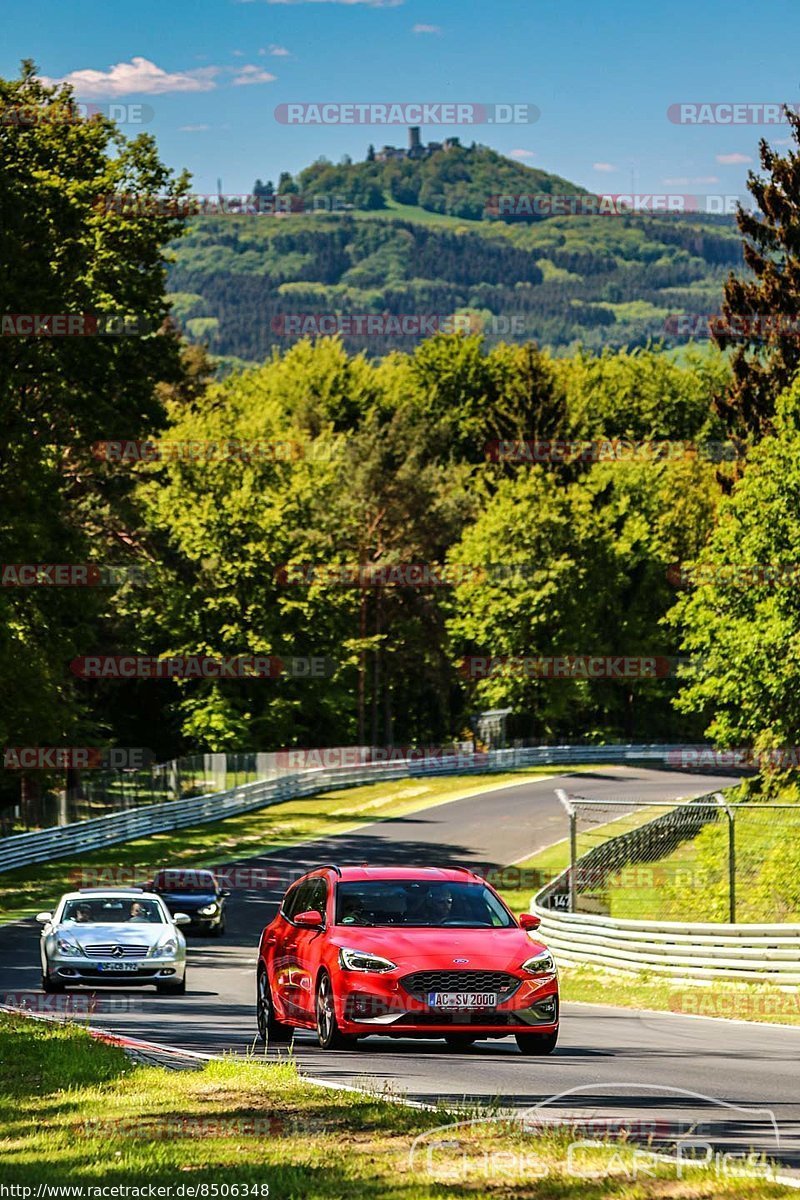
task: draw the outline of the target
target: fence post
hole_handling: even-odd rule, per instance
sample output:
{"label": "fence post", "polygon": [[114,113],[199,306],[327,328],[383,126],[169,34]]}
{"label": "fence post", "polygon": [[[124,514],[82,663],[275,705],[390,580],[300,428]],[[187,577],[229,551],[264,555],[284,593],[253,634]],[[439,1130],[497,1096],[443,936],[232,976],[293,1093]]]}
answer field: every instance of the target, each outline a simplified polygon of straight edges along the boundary
{"label": "fence post", "polygon": [[728,870],[729,892],[729,924],[736,924],[736,852],[735,829],[735,815],[733,810],[726,802],[721,793],[715,793],[715,799],[725,810],[728,823]]}
{"label": "fence post", "polygon": [[570,827],[570,859],[569,882],[569,911],[575,913],[577,909],[576,865],[577,861],[577,812],[568,795],[563,789],[556,789],[557,797],[564,807],[569,817]]}

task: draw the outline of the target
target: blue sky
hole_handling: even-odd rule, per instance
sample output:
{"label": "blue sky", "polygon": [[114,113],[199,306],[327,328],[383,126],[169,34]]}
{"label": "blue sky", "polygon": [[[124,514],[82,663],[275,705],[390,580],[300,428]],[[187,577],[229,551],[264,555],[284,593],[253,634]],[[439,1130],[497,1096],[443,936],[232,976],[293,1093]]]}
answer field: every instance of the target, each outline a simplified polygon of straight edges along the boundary
{"label": "blue sky", "polygon": [[214,192],[219,177],[226,192],[248,191],[256,176],[276,180],[281,169],[295,172],[319,156],[363,158],[368,143],[406,144],[405,128],[360,125],[286,126],[275,120],[276,105],[303,102],[462,102],[535,104],[542,113],[535,125],[423,127],[424,140],[451,135],[478,141],[600,192],[743,192],[747,168],[756,163],[758,137],[785,145],[787,126],[673,124],[666,116],[670,104],[691,102],[738,103],[800,102],[800,9],[795,0],[698,0],[653,4],[622,0],[597,5],[581,0],[253,0],[139,0],[134,4],[93,0],[38,0],[5,8],[1,73],[16,76],[19,59],[31,56],[47,78],[75,77],[77,97],[94,103],[149,104],[154,114],[145,127],[155,134],[163,157],[173,168],[188,167],[198,192]]}

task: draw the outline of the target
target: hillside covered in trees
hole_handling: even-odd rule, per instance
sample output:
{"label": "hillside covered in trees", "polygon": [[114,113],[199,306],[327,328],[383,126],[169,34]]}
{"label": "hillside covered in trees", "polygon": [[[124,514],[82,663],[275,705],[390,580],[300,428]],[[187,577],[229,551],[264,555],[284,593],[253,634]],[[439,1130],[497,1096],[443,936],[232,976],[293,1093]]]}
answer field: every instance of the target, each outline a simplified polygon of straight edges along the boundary
{"label": "hillside covered in trees", "polygon": [[[284,211],[196,216],[178,245],[168,279],[175,311],[189,338],[204,342],[215,356],[253,363],[297,340],[287,316],[435,315],[441,323],[454,314],[468,315],[490,343],[531,340],[562,354],[576,349],[631,348],[661,341],[669,347],[684,343],[719,306],[725,277],[742,264],[741,242],[732,218],[686,214],[560,215],[508,221],[493,216],[489,200],[500,195],[579,196],[581,189],[559,178],[508,160],[484,148],[456,149],[423,159],[338,165],[316,162],[294,179],[284,174],[278,182]],[[382,357],[392,346],[411,352],[421,339],[412,332],[353,332],[343,328],[346,349]],[[686,314],[700,315],[699,325],[679,324]]]}

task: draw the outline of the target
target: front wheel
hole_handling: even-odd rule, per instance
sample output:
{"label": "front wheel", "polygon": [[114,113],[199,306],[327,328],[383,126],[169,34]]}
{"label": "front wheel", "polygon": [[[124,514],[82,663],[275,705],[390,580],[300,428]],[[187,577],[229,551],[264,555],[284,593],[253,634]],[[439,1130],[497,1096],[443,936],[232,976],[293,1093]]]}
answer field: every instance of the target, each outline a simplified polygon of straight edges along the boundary
{"label": "front wheel", "polygon": [[521,1052],[526,1055],[549,1055],[555,1050],[558,1037],[558,1031],[550,1034],[542,1034],[524,1033],[515,1035],[518,1046]]}
{"label": "front wheel", "polygon": [[186,975],[178,982],[156,982],[156,991],[161,994],[173,994],[171,995],[185,994],[186,990]]}
{"label": "front wheel", "polygon": [[336,1019],[333,987],[330,978],[327,974],[323,974],[319,980],[316,999],[316,1020],[318,1041],[321,1048],[328,1050],[342,1050],[349,1049],[355,1046],[356,1038],[342,1034],[340,1030]]}
{"label": "front wheel", "polygon": [[291,1038],[293,1032],[292,1027],[277,1020],[274,1010],[266,970],[261,964],[258,969],[257,986],[256,1013],[259,1039],[265,1043],[288,1042]]}
{"label": "front wheel", "polygon": [[63,982],[54,979],[47,973],[43,973],[42,978],[42,987],[45,993],[54,994],[64,993],[65,987]]}

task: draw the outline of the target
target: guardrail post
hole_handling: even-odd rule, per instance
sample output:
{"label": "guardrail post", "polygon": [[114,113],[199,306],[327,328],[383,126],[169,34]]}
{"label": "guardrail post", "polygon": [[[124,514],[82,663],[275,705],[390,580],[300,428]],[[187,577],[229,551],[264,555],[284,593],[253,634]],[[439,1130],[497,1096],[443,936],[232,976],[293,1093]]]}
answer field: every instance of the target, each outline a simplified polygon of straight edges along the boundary
{"label": "guardrail post", "polygon": [[729,924],[736,924],[736,853],[735,830],[735,815],[732,809],[726,802],[721,793],[715,793],[715,798],[720,806],[725,810],[728,823],[728,867],[729,889]]}
{"label": "guardrail post", "polygon": [[567,812],[570,824],[570,859],[569,882],[569,912],[577,912],[577,896],[576,875],[577,851],[577,812],[568,795],[563,789],[556,789],[557,797]]}

